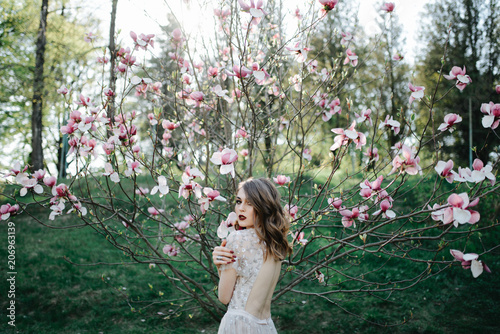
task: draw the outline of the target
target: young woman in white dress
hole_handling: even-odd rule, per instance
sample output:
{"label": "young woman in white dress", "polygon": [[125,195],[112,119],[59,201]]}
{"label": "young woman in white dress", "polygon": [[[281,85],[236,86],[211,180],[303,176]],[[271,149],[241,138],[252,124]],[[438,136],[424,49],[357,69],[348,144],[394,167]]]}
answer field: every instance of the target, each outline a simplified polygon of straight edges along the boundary
{"label": "young woman in white dress", "polygon": [[272,296],[280,274],[281,261],[293,251],[287,240],[287,236],[289,229],[289,222],[281,205],[279,193],[273,183],[266,179],[248,179],[239,185],[236,199],[235,212],[238,217],[237,225],[238,229],[231,233],[220,247],[215,247],[213,254],[213,261],[218,268],[220,277],[218,291],[219,300],[223,303],[228,304],[228,309],[221,322],[218,334],[259,334],[276,333],[276,329],[272,320],[270,310]]}

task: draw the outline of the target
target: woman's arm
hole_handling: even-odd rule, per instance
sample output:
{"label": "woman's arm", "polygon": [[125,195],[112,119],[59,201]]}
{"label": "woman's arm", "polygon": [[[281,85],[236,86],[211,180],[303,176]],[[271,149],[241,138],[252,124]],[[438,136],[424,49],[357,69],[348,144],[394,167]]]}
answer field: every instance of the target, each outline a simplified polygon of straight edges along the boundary
{"label": "woman's arm", "polygon": [[230,302],[233,293],[237,275],[236,276],[236,271],[233,267],[228,269],[224,270],[220,273],[220,276],[218,290],[218,297],[220,301],[224,304],[228,304]]}
{"label": "woman's arm", "polygon": [[223,239],[221,246],[219,246],[215,247],[213,253],[212,252],[213,260],[214,264],[219,268],[220,265],[224,264],[228,264],[235,261],[236,256],[232,250],[226,247],[227,241]]}

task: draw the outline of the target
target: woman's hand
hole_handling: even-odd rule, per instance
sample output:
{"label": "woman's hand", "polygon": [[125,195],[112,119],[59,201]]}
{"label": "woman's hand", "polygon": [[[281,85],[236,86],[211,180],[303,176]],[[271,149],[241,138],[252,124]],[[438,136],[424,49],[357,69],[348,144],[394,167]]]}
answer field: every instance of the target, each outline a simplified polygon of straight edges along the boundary
{"label": "woman's hand", "polygon": [[233,251],[228,248],[224,247],[228,241],[224,240],[220,246],[215,247],[213,253],[212,253],[214,265],[219,266],[223,264],[227,264],[231,263],[235,261],[236,257]]}

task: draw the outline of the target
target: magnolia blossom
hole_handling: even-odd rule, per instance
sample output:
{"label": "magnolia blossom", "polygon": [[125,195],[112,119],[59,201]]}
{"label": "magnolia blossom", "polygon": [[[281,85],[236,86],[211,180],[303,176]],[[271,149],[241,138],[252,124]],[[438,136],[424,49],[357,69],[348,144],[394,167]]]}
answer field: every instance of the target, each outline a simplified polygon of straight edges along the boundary
{"label": "magnolia blossom", "polygon": [[179,249],[174,245],[166,244],[163,248],[163,253],[171,257],[176,256],[178,255]]}
{"label": "magnolia blossom", "polygon": [[371,161],[377,162],[378,161],[380,157],[378,152],[378,148],[374,147],[373,148],[368,147],[366,152],[362,154],[365,155],[367,158],[367,163]]}
{"label": "magnolia blossom", "polygon": [[224,148],[221,152],[215,152],[212,156],[210,160],[213,164],[220,165],[220,172],[222,175],[230,173],[233,178],[235,177],[235,172],[233,163],[238,159],[238,155],[236,151],[228,148]]}
{"label": "magnolia blossom", "polygon": [[11,205],[8,203],[1,206],[0,209],[1,220],[6,220],[12,215],[16,215],[20,208],[18,204],[12,205]]}
{"label": "magnolia blossom", "polygon": [[161,215],[159,214],[165,211],[161,209],[159,210],[154,207],[148,207],[147,211],[154,217],[159,216],[157,215]]}
{"label": "magnolia blossom", "polygon": [[323,273],[322,273],[318,270],[316,271],[315,272],[315,276],[318,281],[320,284],[324,283],[325,277]]}
{"label": "magnolia blossom", "polygon": [[344,209],[339,212],[342,216],[342,225],[347,228],[351,227],[354,223],[354,227],[356,226],[355,223],[355,219],[359,217],[360,216],[360,212],[359,208],[354,208],[351,210]]}
{"label": "magnolia blossom", "polygon": [[309,161],[313,160],[312,159],[311,150],[312,149],[306,148],[303,150],[302,157],[305,159]]}
{"label": "magnolia blossom", "polygon": [[328,204],[332,206],[336,209],[340,209],[342,205],[342,200],[339,198],[328,198]]}
{"label": "magnolia blossom", "polygon": [[379,129],[385,127],[386,127],[393,130],[395,135],[397,135],[400,131],[400,122],[397,121],[393,119],[393,116],[391,116],[387,115],[384,121],[379,124]]}
{"label": "magnolia blossom", "polygon": [[462,121],[462,117],[459,115],[454,113],[450,113],[450,114],[445,115],[444,119],[444,123],[441,124],[437,129],[443,132],[447,130],[450,130],[448,131],[453,132],[454,130],[452,127],[453,125]]}
{"label": "magnolia blossom", "polygon": [[236,131],[235,138],[242,138],[246,139],[250,137],[246,130],[245,131],[245,127],[242,127]]}
{"label": "magnolia blossom", "polygon": [[372,112],[371,109],[368,109],[363,111],[359,114],[355,113],[356,121],[358,123],[362,123],[367,120],[369,121],[371,127],[372,123],[372,120],[370,116]]}
{"label": "magnolia blossom", "polygon": [[391,2],[386,2],[381,6],[381,10],[382,10],[388,13],[392,13],[393,12],[395,8],[395,4]]}
{"label": "magnolia blossom", "polygon": [[154,195],[159,191],[160,193],[160,197],[164,196],[164,195],[168,194],[169,190],[169,188],[167,184],[167,180],[165,176],[159,176],[158,179],[158,185],[153,187],[150,194],[153,195]]}
{"label": "magnolia blossom", "polygon": [[455,176],[452,170],[454,164],[452,160],[451,159],[446,162],[442,161],[438,161],[438,162],[434,169],[440,176],[445,177],[448,182],[451,183],[453,182]]}
{"label": "magnolia blossom", "polygon": [[409,104],[411,105],[414,100],[420,101],[424,96],[424,93],[425,87],[421,86],[413,86],[412,82],[411,84],[410,82],[408,86],[411,92],[412,92],[409,99]]}
{"label": "magnolia blossom", "polygon": [[22,197],[26,195],[29,189],[32,189],[35,193],[39,194],[43,193],[43,188],[38,182],[37,178],[30,178],[26,176],[26,177],[21,178],[20,182],[23,187],[20,191],[20,196],[22,196]]}
{"label": "magnolia blossom", "polygon": [[286,204],[284,209],[289,215],[292,219],[295,219],[296,215],[298,212],[298,207],[296,205],[292,205]]}
{"label": "magnolia blossom", "polygon": [[291,182],[290,177],[288,177],[284,175],[277,175],[277,176],[273,178],[274,182],[279,185],[283,186],[284,185]]}
{"label": "magnolia blossom", "polygon": [[402,156],[398,155],[394,158],[392,163],[393,167],[388,175],[392,174],[399,170],[401,172],[405,172],[410,175],[416,175],[417,173],[421,173],[421,168],[419,165],[420,159],[417,155],[416,157],[413,149],[404,144],[403,143],[402,150]]}
{"label": "magnolia blossom", "polygon": [[365,198],[370,198],[374,195],[378,193],[382,190],[381,185],[383,180],[383,176],[382,175],[372,182],[369,182],[368,179],[360,183],[360,195]]}
{"label": "magnolia blossom", "polygon": [[108,176],[109,176],[111,180],[112,181],[116,183],[120,182],[119,174],[113,170],[111,163],[106,163],[105,166],[105,172],[101,175]]}
{"label": "magnolia blossom", "polygon": [[404,59],[404,57],[401,53],[397,53],[393,55],[392,58],[392,59],[396,61],[400,61]]}
{"label": "magnolia blossom", "polygon": [[478,183],[483,181],[487,178],[493,186],[496,182],[496,178],[492,171],[492,166],[488,165],[484,166],[484,163],[479,159],[475,159],[472,165],[473,169],[472,171],[468,168],[464,168],[458,167],[458,173],[452,170],[451,172],[454,176],[454,180],[458,182],[471,182]]}
{"label": "magnolia blossom", "polygon": [[295,56],[295,60],[300,63],[302,63],[306,61],[308,56],[308,51],[310,51],[310,48],[304,47],[300,41],[299,41],[292,47],[285,47],[287,50],[292,52]]}
{"label": "magnolia blossom", "polygon": [[341,32],[342,37],[341,41],[341,45],[344,46],[345,46],[351,42],[352,40],[353,42],[353,37],[351,33],[347,32]]}
{"label": "magnolia blossom", "polygon": [[234,230],[235,223],[236,223],[238,218],[235,212],[231,212],[228,216],[226,220],[221,222],[217,230],[217,234],[219,238],[223,239],[227,237],[228,234]]}
{"label": "magnolia blossom", "polygon": [[238,78],[245,78],[253,73],[253,71],[242,65],[235,64],[232,69],[234,71],[230,72],[229,70],[226,70],[226,74],[229,76],[235,76]]}
{"label": "magnolia blossom", "polygon": [[462,70],[461,68],[457,66],[453,66],[451,71],[449,75],[442,75],[448,80],[457,80],[456,83],[456,87],[461,91],[470,83],[472,82],[470,76],[466,75],[466,70],[465,65]]}
{"label": "magnolia blossom", "polygon": [[392,204],[388,199],[384,200],[380,203],[380,209],[373,213],[373,215],[378,215],[382,213],[384,218],[394,218],[396,215],[394,211],[390,210],[392,208]]}
{"label": "magnolia blossom", "polygon": [[240,5],[242,9],[242,11],[247,12],[251,14],[253,18],[261,18],[266,15],[267,15],[267,12],[263,10],[263,1],[261,0],[257,0],[255,4],[254,0],[250,0],[250,5],[249,5],[242,0],[237,0]]}
{"label": "magnolia blossom", "polygon": [[203,193],[208,197],[201,198],[198,200],[202,213],[206,213],[209,207],[210,202],[216,200],[224,202],[226,202],[226,200],[224,197],[220,196],[220,192],[211,188],[207,187],[203,188]]}
{"label": "magnolia blossom", "polygon": [[334,9],[338,2],[338,0],[319,0],[320,4],[324,7],[322,7],[322,12],[325,14]]}
{"label": "magnolia blossom", "polygon": [[452,223],[456,228],[460,224],[474,224],[479,221],[480,217],[479,212],[469,209],[469,208],[474,206],[478,204],[480,198],[476,198],[474,201],[470,202],[467,193],[456,194],[454,193],[449,196],[447,200],[449,207],[444,207],[434,206],[433,209],[439,209],[432,213],[433,219],[444,222],[442,224],[448,224]]}
{"label": "magnolia blossom", "polygon": [[337,128],[330,130],[338,135],[334,139],[334,144],[330,147],[330,151],[334,151],[343,146],[348,144],[349,140],[353,140],[354,143],[356,143],[356,149],[359,149],[366,144],[366,137],[363,133],[355,131],[356,121],[354,121],[349,128],[345,130],[340,128]]}
{"label": "magnolia blossom", "polygon": [[125,176],[129,177],[133,174],[140,174],[142,171],[139,169],[140,165],[139,161],[128,161],[127,163],[128,169],[124,171]]}
{"label": "magnolia blossom", "polygon": [[457,250],[450,249],[451,255],[456,259],[454,260],[460,261],[463,269],[471,269],[474,278],[476,278],[483,273],[483,269],[490,273],[492,272],[487,265],[481,261],[478,260],[479,255],[474,253],[469,253],[465,254]]}
{"label": "magnolia blossom", "polygon": [[346,57],[344,60],[343,64],[345,65],[350,63],[353,67],[356,67],[358,63],[358,57],[355,53],[350,50],[352,49],[347,49],[346,52]]}
{"label": "magnolia blossom", "polygon": [[225,99],[228,103],[232,103],[233,101],[233,99],[227,95],[228,91],[229,90],[223,90],[220,84],[218,84],[212,88],[212,90],[217,96]]}
{"label": "magnolia blossom", "polygon": [[303,237],[305,236],[304,232],[299,232],[301,233],[296,232],[292,234],[294,242],[295,240],[300,243],[300,244],[305,245],[308,243],[308,240]]}
{"label": "magnolia blossom", "polygon": [[51,206],[50,208],[52,211],[49,216],[49,220],[54,220],[56,216],[60,215],[62,214],[65,207],[65,205],[63,201],[61,201],[56,204],[52,205]]}
{"label": "magnolia blossom", "polygon": [[154,43],[153,38],[156,36],[153,34],[148,34],[146,35],[142,33],[138,36],[135,32],[131,31],[130,30],[130,35],[136,44],[135,47],[136,51],[139,47],[146,51],[148,45],[149,45],[154,48]]}
{"label": "magnolia blossom", "polygon": [[500,103],[496,104],[492,102],[488,103],[490,104],[484,103],[481,106],[481,112],[485,114],[487,116],[483,116],[482,123],[483,127],[486,128],[496,129],[500,123]]}
{"label": "magnolia blossom", "polygon": [[497,94],[500,94],[500,85],[496,85],[495,90]]}

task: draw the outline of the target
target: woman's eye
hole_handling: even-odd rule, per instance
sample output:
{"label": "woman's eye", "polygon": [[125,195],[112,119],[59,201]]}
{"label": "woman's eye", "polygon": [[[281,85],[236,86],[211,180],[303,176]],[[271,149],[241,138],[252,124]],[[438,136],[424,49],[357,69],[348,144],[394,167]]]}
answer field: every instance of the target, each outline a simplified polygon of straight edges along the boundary
{"label": "woman's eye", "polygon": [[237,199],[236,204],[241,204],[241,202],[242,201],[238,200]]}

